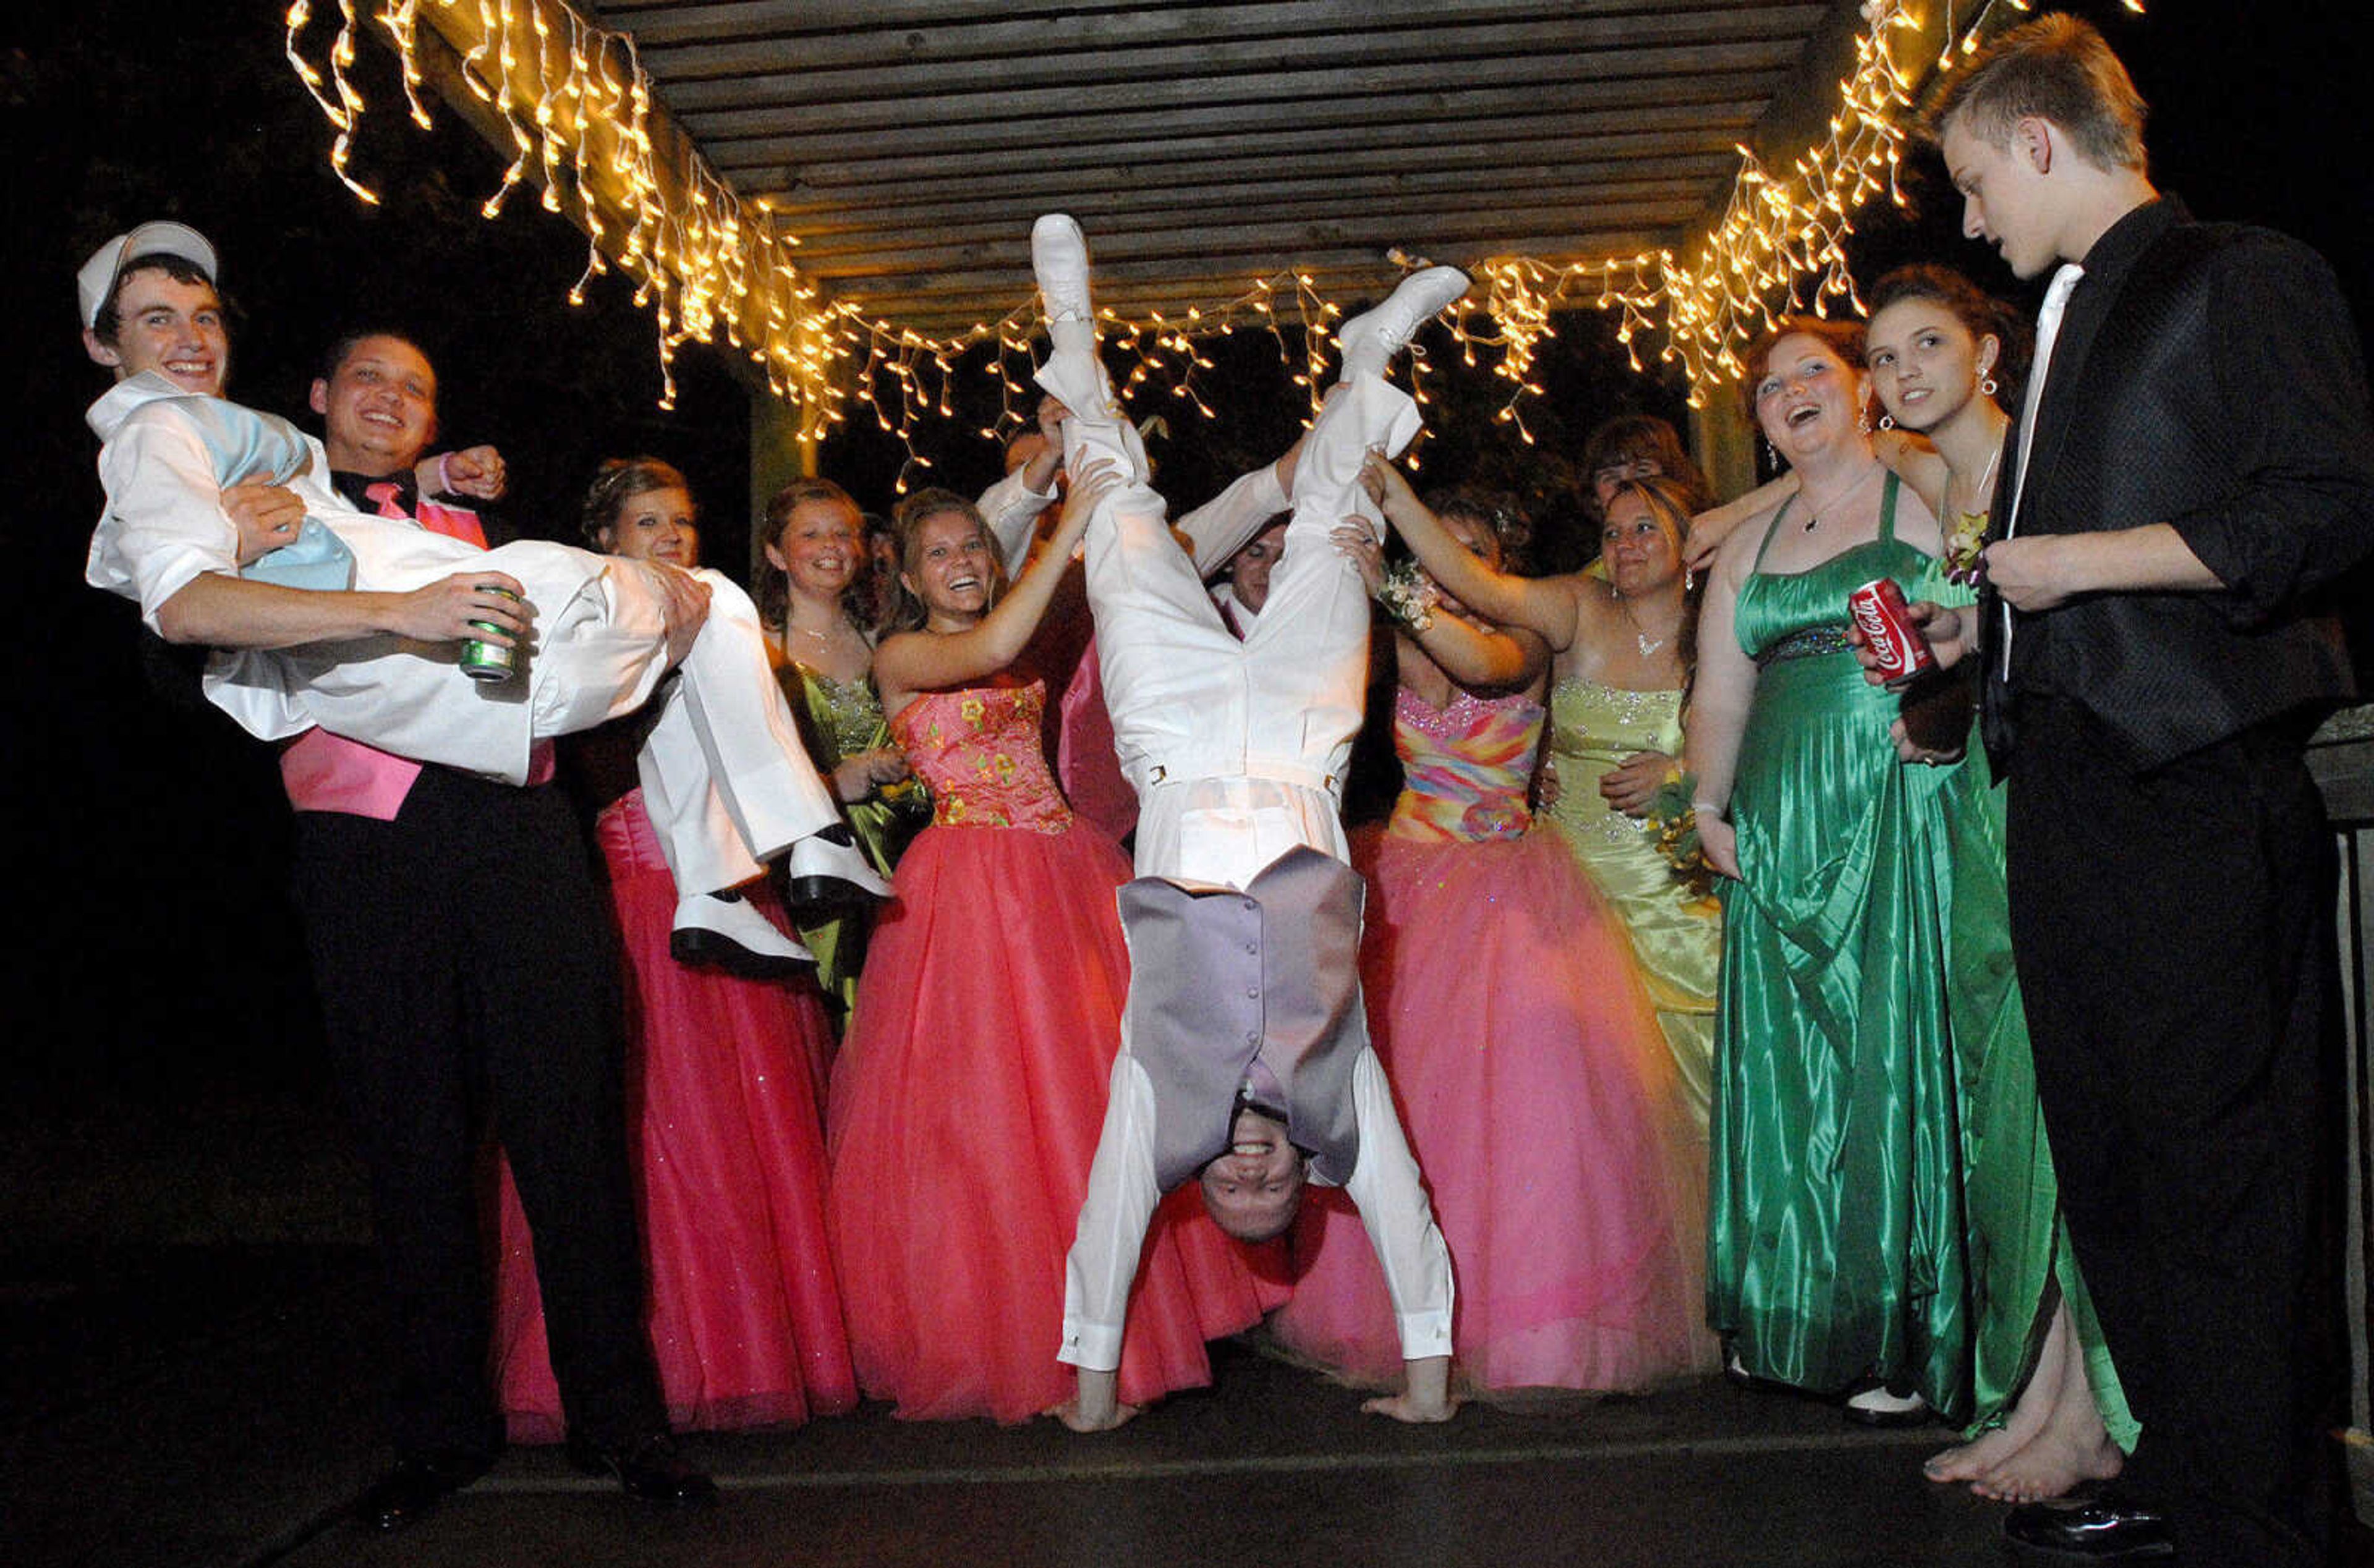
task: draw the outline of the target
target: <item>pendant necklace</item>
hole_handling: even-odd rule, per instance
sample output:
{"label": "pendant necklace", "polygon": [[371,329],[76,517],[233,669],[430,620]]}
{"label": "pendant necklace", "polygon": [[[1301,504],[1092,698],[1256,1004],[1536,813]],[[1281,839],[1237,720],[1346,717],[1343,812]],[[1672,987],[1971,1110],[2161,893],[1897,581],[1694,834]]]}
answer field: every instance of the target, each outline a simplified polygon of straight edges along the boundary
{"label": "pendant necklace", "polygon": [[1642,629],[1628,603],[1622,603],[1620,606],[1635,632],[1636,646],[1643,660],[1651,657],[1667,643],[1673,634],[1670,630],[1663,636],[1652,638]]}
{"label": "pendant necklace", "polygon": [[1863,474],[1839,493],[1825,499],[1818,507],[1810,507],[1808,515],[1802,527],[1802,532],[1812,533],[1821,521],[1821,513],[1854,495],[1883,466],[1875,460]]}

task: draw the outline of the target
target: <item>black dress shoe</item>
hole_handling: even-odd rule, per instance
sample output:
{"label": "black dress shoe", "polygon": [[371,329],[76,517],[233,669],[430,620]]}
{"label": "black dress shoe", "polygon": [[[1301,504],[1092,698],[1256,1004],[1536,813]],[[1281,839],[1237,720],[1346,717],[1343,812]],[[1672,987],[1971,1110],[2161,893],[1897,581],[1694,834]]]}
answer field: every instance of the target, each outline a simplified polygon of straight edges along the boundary
{"label": "black dress shoe", "polygon": [[725,934],[701,928],[677,928],[670,932],[670,954],[675,962],[692,967],[712,969],[742,978],[764,981],[796,980],[815,972],[817,965],[812,954],[803,957],[755,952]]}
{"label": "black dress shoe", "polygon": [[2083,1499],[2060,1499],[2020,1505],[2004,1516],[2004,1531],[2006,1540],[2022,1551],[2088,1562],[2112,1562],[2173,1557],[2177,1550],[2163,1516],[2110,1491]]}
{"label": "black dress shoe", "polygon": [[404,1528],[434,1509],[444,1498],[483,1476],[493,1463],[492,1457],[464,1452],[404,1457],[358,1498],[352,1512],[366,1527],[387,1533]]}
{"label": "black dress shoe", "polygon": [[713,1480],[686,1462],[668,1433],[650,1433],[613,1446],[570,1437],[566,1444],[568,1461],[582,1473],[615,1478],[629,1496],[663,1507],[711,1503],[718,1493]]}
{"label": "black dress shoe", "polygon": [[791,910],[803,917],[825,917],[857,910],[881,903],[881,896],[845,879],[825,874],[789,877],[785,901]]}

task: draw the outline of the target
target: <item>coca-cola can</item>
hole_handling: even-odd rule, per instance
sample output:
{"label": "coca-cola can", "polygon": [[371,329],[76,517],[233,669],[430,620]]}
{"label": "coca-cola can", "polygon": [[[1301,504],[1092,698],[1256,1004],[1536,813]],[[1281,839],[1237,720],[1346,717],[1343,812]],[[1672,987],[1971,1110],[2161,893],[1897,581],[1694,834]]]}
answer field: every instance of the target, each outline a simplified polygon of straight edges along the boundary
{"label": "coca-cola can", "polygon": [[1862,632],[1876,661],[1876,671],[1886,682],[1896,682],[1933,667],[1936,659],[1925,638],[1910,622],[1903,591],[1892,579],[1881,578],[1852,590],[1847,599],[1853,623]]}

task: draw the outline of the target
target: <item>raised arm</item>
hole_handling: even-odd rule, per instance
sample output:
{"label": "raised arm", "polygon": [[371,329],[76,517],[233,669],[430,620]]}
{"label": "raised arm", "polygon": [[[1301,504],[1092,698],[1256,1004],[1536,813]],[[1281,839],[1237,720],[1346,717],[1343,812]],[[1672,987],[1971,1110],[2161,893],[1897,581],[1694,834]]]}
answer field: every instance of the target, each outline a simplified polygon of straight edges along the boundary
{"label": "raised arm", "polygon": [[1492,569],[1459,543],[1418,499],[1399,469],[1378,454],[1371,452],[1361,477],[1384,515],[1423,567],[1443,590],[1491,622],[1532,630],[1554,649],[1562,651],[1572,644],[1577,630],[1574,590],[1566,579],[1525,579]]}
{"label": "raised arm", "polygon": [[[1483,626],[1450,612],[1430,614],[1417,624],[1400,622],[1396,643],[1414,645],[1457,684],[1474,690],[1509,692],[1532,685],[1548,666],[1549,649],[1537,634],[1524,628],[1506,629]],[[1357,516],[1346,519],[1331,535],[1337,548],[1355,561],[1372,597],[1384,580],[1381,550],[1368,522]]]}
{"label": "raised arm", "polygon": [[1055,530],[1005,596],[973,626],[953,633],[906,633],[886,639],[876,652],[875,673],[887,711],[895,712],[914,693],[948,689],[993,675],[1011,665],[1029,643],[1099,502],[1119,486],[1119,473],[1109,463],[1091,463],[1073,480]]}

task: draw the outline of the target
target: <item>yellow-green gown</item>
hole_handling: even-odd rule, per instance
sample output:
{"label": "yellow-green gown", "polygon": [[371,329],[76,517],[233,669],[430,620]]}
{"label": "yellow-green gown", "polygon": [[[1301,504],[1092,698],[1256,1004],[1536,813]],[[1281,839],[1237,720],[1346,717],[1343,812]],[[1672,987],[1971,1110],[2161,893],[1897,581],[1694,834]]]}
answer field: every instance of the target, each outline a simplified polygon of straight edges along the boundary
{"label": "yellow-green gown", "polygon": [[1614,905],[1629,939],[1700,1135],[1707,1129],[1711,1085],[1716,984],[1721,945],[1721,913],[1715,902],[1681,883],[1637,821],[1613,810],[1599,794],[1600,778],[1625,759],[1645,750],[1678,756],[1682,748],[1680,690],[1622,690],[1569,675],[1552,688],[1550,748],[1556,762],[1560,791],[1547,813],[1600,892]]}

